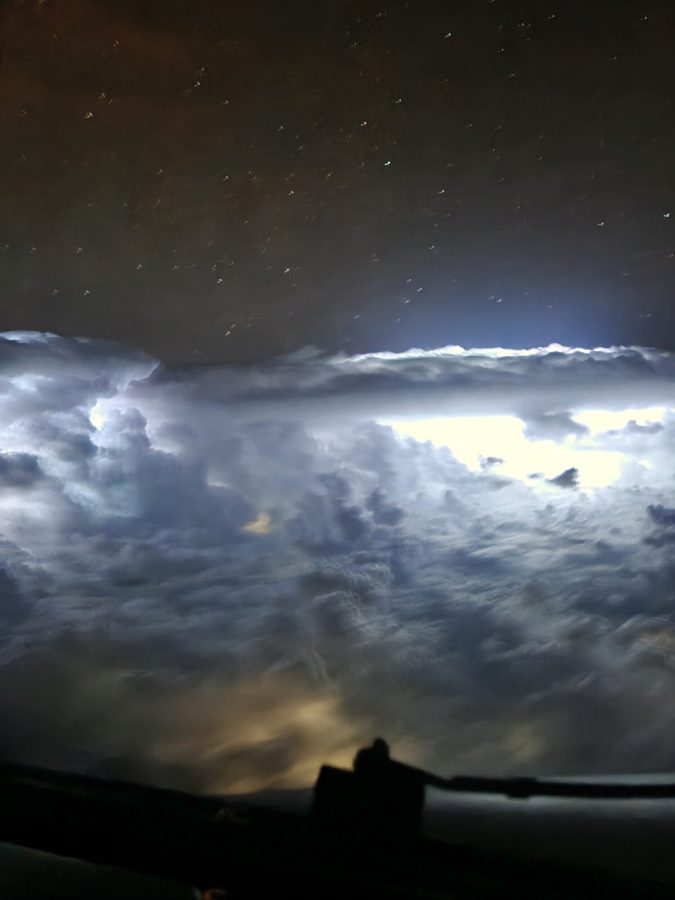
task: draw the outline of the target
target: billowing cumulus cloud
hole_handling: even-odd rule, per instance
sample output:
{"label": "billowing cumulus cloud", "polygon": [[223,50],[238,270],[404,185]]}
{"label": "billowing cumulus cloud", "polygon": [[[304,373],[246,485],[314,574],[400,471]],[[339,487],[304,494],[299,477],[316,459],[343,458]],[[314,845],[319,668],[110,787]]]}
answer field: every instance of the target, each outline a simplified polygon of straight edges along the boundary
{"label": "billowing cumulus cloud", "polygon": [[200,789],[241,790],[309,782],[323,759],[346,763],[358,744],[382,732],[402,756],[438,770],[556,773],[661,770],[675,766],[675,722],[670,709],[675,688],[675,567],[670,559],[675,537],[675,358],[641,348],[439,351],[329,358],[308,354],[256,366],[168,370],[145,356],[113,345],[34,334],[6,334],[0,341],[0,748],[2,756]]}

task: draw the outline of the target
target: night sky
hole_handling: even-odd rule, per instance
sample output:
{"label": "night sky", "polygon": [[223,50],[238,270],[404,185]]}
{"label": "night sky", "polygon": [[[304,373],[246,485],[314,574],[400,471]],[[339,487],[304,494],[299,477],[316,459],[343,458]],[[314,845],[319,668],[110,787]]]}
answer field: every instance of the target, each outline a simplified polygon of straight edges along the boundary
{"label": "night sky", "polygon": [[296,0],[292,3],[152,0],[17,0],[2,3],[0,74],[0,330],[29,329],[123,341],[170,362],[192,363],[258,360],[312,346],[345,353],[454,344],[477,346],[636,344],[675,347],[675,190],[675,116],[672,53],[675,7],[670,0],[515,1],[505,0]]}

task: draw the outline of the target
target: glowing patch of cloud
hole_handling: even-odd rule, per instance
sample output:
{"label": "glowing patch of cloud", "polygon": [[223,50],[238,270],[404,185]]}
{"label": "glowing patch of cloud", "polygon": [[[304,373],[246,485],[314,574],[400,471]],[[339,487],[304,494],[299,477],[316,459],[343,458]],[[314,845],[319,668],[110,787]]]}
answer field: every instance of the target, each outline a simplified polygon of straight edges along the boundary
{"label": "glowing patch of cloud", "polygon": [[602,433],[611,430],[619,430],[626,427],[631,421],[640,426],[663,422],[667,411],[665,407],[658,406],[645,408],[633,408],[621,410],[605,410],[597,409],[580,411],[574,414],[574,419],[581,424],[586,426],[594,434]]}
{"label": "glowing patch of cloud", "polygon": [[[368,727],[347,718],[340,696],[337,692],[312,690],[283,673],[252,678],[237,685],[203,684],[198,692],[189,690],[175,693],[171,705],[172,720],[180,726],[173,734],[167,735],[152,749],[151,754],[158,763],[194,766],[196,759],[212,777],[208,788],[215,793],[248,793],[272,787],[278,788],[303,787],[313,782],[321,765],[325,762],[350,767],[354,749],[370,735]],[[278,745],[287,743],[290,736],[301,751],[289,756],[285,770],[279,773],[274,753]],[[222,717],[214,717],[213,711],[219,709],[226,711]]]}
{"label": "glowing patch of cloud", "polygon": [[516,416],[463,416],[450,418],[436,418],[413,420],[390,420],[386,421],[398,434],[449,448],[457,459],[471,471],[480,471],[486,458],[498,458],[498,472],[524,481],[536,472],[552,479],[566,469],[575,468],[579,470],[579,486],[586,488],[599,488],[608,486],[619,478],[624,460],[623,453],[580,446],[572,436],[561,442],[550,440],[528,440],[525,435],[525,423]]}
{"label": "glowing patch of cloud", "polygon": [[412,359],[433,359],[447,357],[469,358],[482,357],[493,359],[540,357],[549,354],[560,354],[568,356],[579,354],[587,355],[614,356],[618,353],[634,351],[649,356],[654,352],[642,347],[624,346],[617,346],[586,348],[565,346],[558,343],[552,343],[545,346],[526,348],[506,348],[500,347],[466,348],[460,345],[450,345],[431,349],[413,348],[401,352],[383,351],[356,355],[344,358],[344,362],[361,362],[371,360],[386,360],[390,361]]}
{"label": "glowing patch of cloud", "polygon": [[103,405],[99,399],[92,408],[89,414],[89,418],[91,423],[97,430],[101,428],[105,421],[105,415]]}
{"label": "glowing patch of cloud", "polygon": [[257,518],[245,524],[242,528],[243,531],[252,534],[261,535],[268,534],[271,529],[271,519],[268,513],[262,511]]}

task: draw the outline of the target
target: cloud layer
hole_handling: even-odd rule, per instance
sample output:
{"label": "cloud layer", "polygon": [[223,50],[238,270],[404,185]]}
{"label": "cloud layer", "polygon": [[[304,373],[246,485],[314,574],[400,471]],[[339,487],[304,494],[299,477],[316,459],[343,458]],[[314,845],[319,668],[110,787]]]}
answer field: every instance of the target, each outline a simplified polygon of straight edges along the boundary
{"label": "cloud layer", "polygon": [[[675,541],[674,357],[641,348],[441,351],[331,358],[308,354],[258,366],[167,370],[149,358],[111,344],[16,332],[0,338],[0,752],[4,756],[199,789],[241,790],[311,781],[321,760],[348,762],[357,744],[383,732],[402,756],[441,771],[562,773],[664,770],[675,766],[675,633],[673,545]],[[486,431],[490,451],[470,462],[462,455],[473,435],[470,416]],[[519,443],[510,443],[492,422],[519,422]],[[600,488],[589,486],[588,470],[614,466]],[[574,464],[547,471],[563,450]],[[446,417],[462,424],[443,438]],[[517,465],[526,447],[531,470]]]}

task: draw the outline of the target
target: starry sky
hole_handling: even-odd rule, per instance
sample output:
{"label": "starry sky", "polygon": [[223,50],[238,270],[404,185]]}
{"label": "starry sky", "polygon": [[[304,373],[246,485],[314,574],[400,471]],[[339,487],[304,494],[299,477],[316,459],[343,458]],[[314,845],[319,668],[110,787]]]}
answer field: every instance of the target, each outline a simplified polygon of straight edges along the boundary
{"label": "starry sky", "polygon": [[1,4],[0,109],[0,330],[31,329],[122,341],[173,364],[251,361],[291,353],[307,346],[348,353],[452,344],[491,346],[638,344],[672,349],[675,344],[675,200],[672,171],[675,148],[672,47],[675,8],[669,0],[454,0],[297,0],[293,3],[145,0],[7,0]]}

